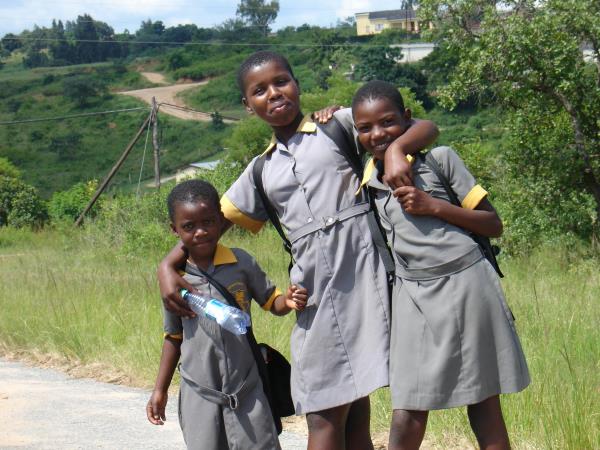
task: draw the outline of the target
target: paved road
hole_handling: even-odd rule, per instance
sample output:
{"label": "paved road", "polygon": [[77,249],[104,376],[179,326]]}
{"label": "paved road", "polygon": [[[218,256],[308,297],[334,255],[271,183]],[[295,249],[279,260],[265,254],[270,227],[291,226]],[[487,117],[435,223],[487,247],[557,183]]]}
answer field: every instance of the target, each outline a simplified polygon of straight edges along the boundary
{"label": "paved road", "polygon": [[[145,405],[150,393],[146,390],[98,382],[90,379],[75,379],[54,370],[30,367],[20,363],[7,361],[0,357],[0,449],[32,449],[112,449],[143,450],[162,449],[176,450],[185,448],[177,420],[176,402],[174,397],[168,404],[167,423],[163,426],[152,426],[145,417]],[[298,434],[284,431],[280,437],[283,450],[300,450],[306,448],[306,438]]]}

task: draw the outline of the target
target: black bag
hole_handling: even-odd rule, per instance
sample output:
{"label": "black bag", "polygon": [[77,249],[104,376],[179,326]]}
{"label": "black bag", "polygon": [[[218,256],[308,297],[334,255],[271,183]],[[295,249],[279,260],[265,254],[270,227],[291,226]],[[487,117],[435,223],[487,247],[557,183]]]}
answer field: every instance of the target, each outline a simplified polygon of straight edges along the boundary
{"label": "black bag", "polygon": [[[281,417],[286,417],[295,414],[294,405],[291,396],[290,378],[291,372],[291,366],[284,356],[276,350],[264,343],[258,344],[253,333],[252,327],[248,327],[246,336],[254,357],[265,394],[268,401],[278,434],[282,433],[282,426]],[[220,283],[202,269],[195,270],[189,266],[185,268],[188,274],[205,277],[221,294],[231,306],[241,309],[231,293]]]}
{"label": "black bag", "polygon": [[275,349],[264,343],[259,343],[258,346],[265,362],[268,375],[274,412],[278,417],[285,417],[293,415],[295,411],[291,395],[290,379],[291,375],[291,368],[290,364],[284,356]]}
{"label": "black bag", "polygon": [[[430,151],[425,154],[419,153],[417,155],[423,163],[427,165],[436,175],[443,186],[452,204],[460,207],[462,206],[456,194],[451,187],[449,182],[431,153]],[[496,257],[500,252],[500,247],[491,244],[489,237],[480,235],[470,232],[471,237],[479,246],[484,256],[491,264],[497,273],[499,277],[504,277],[497,262]]]}

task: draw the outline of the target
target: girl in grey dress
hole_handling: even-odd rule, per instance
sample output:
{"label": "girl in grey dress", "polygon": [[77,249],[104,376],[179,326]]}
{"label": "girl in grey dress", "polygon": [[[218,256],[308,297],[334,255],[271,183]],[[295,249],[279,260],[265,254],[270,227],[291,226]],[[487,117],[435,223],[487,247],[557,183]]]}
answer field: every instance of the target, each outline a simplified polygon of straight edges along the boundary
{"label": "girl in grey dress", "polygon": [[[292,283],[307,289],[309,297],[306,308],[298,314],[291,338],[292,369],[291,388],[297,414],[306,414],[309,430],[308,449],[349,450],[371,450],[369,393],[388,384],[389,332],[389,305],[385,271],[371,238],[367,218],[370,204],[363,195],[356,195],[360,182],[342,151],[300,110],[299,87],[286,58],[271,52],[256,52],[241,65],[238,79],[246,109],[269,124],[274,133],[271,143],[262,155],[256,157],[220,200],[227,220],[256,233],[268,219],[264,205],[256,190],[252,175],[252,167],[260,157],[265,159],[262,175],[265,191],[291,241],[294,264],[290,274]],[[419,140],[419,134],[428,136],[424,146],[436,138],[438,132],[431,133],[431,123],[421,122],[404,135],[414,147]]]}
{"label": "girl in grey dress", "polygon": [[390,386],[394,411],[390,435],[389,449],[419,448],[423,438],[429,410],[466,405],[471,425],[482,448],[510,448],[509,441],[500,406],[499,393],[519,392],[529,384],[528,370],[516,331],[512,314],[505,301],[497,275],[468,232],[493,237],[501,235],[502,224],[495,210],[486,198],[487,193],[475,180],[456,153],[448,147],[437,147],[430,151],[461,202],[462,207],[452,205],[437,175],[419,158],[413,162],[413,185],[392,189],[381,181],[383,158],[389,144],[405,131],[410,116],[397,89],[388,83],[373,80],[358,90],[353,101],[352,110],[359,141],[374,157],[367,166],[363,182],[369,184],[396,260],[396,280],[393,292],[390,358]]}

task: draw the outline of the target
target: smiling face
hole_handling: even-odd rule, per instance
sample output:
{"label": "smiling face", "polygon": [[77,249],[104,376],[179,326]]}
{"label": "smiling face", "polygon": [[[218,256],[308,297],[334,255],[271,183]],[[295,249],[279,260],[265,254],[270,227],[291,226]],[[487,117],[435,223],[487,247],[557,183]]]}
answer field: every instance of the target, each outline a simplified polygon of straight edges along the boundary
{"label": "smiling face", "polygon": [[410,110],[400,111],[396,105],[391,101],[385,98],[368,98],[353,107],[353,114],[355,126],[358,132],[358,137],[361,144],[377,159],[383,160],[385,152],[390,144],[392,142],[406,131],[410,124],[411,116]]}
{"label": "smiling face", "polygon": [[297,83],[286,67],[277,61],[268,61],[262,64],[252,67],[246,74],[244,78],[244,95],[243,102],[248,112],[254,113],[274,128],[295,127],[297,119],[300,115],[299,96],[299,88]]}
{"label": "smiling face", "polygon": [[212,205],[202,200],[191,202],[178,202],[175,206],[175,212],[173,220],[171,224],[172,231],[179,237],[189,253],[190,257],[195,264],[203,268],[207,268],[213,260],[214,254],[223,228],[224,220],[222,213]]}

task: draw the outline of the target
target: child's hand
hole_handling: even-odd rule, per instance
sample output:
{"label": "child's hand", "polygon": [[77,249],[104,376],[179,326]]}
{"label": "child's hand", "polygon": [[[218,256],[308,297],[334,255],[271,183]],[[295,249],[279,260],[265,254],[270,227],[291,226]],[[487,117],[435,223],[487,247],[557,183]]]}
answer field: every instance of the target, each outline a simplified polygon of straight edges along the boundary
{"label": "child's hand", "polygon": [[157,390],[154,390],[150,398],[146,407],[147,418],[152,424],[157,425],[163,425],[166,420],[165,410],[168,398],[168,393]]}
{"label": "child's hand", "polygon": [[175,270],[159,270],[158,275],[160,294],[164,305],[167,310],[182,317],[195,317],[196,314],[190,309],[188,303],[181,297],[180,292],[182,288],[193,292],[195,289],[188,283]]}
{"label": "child's hand", "polygon": [[315,112],[312,114],[312,118],[316,121],[320,123],[326,123],[333,117],[333,113],[337,111],[342,108],[342,106],[336,105],[332,105]]}
{"label": "child's hand", "polygon": [[403,153],[397,148],[398,144],[396,140],[390,144],[385,153],[384,160],[384,174],[382,179],[390,188],[395,189],[404,186],[412,186],[412,165]]}
{"label": "child's hand", "polygon": [[307,291],[305,288],[299,287],[296,285],[290,285],[287,290],[285,301],[286,306],[294,310],[301,311],[305,308],[307,301]]}
{"label": "child's hand", "polygon": [[437,203],[439,200],[434,198],[425,192],[412,186],[403,186],[394,190],[393,194],[398,200],[405,211],[411,214],[418,215],[431,215],[433,216],[437,215]]}

